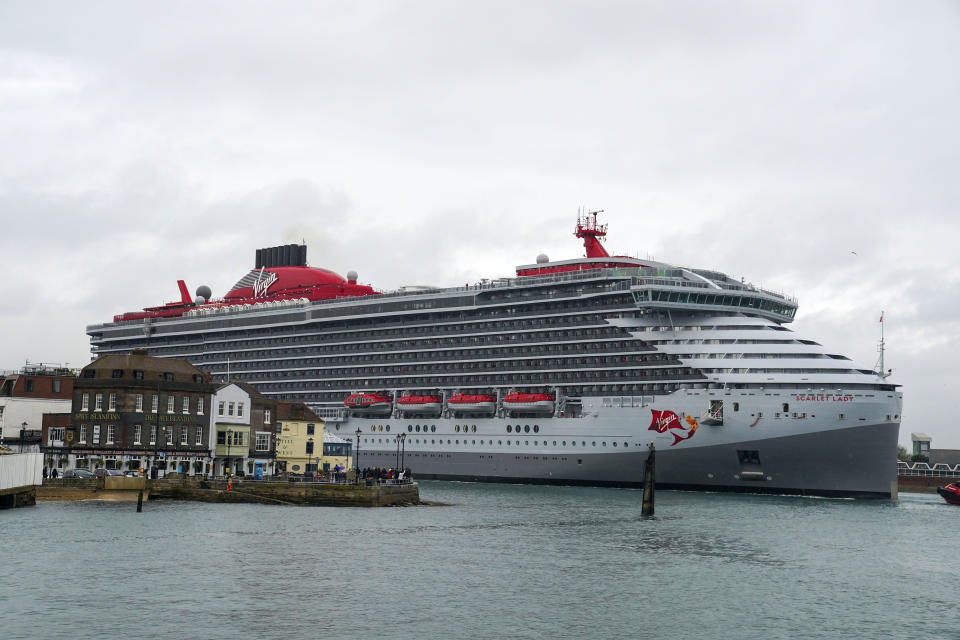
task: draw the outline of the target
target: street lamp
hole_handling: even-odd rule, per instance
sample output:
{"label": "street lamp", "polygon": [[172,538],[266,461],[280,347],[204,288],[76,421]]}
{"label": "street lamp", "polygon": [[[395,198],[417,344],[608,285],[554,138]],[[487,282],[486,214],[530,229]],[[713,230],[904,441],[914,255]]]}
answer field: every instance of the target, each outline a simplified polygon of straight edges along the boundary
{"label": "street lamp", "polygon": [[396,452],[396,464],[395,469],[399,469],[400,461],[400,452],[401,434],[397,434],[395,437],[397,447]]}
{"label": "street lamp", "polygon": [[228,428],[225,433],[226,433],[227,447],[227,455],[224,466],[225,471],[225,475],[227,475],[227,470],[230,463],[230,452],[232,435],[232,431]]}
{"label": "street lamp", "polygon": [[313,452],[313,438],[307,438],[307,444],[305,447],[305,451],[306,461],[304,469],[304,477],[306,477],[306,473],[309,471],[310,461],[311,456]]}
{"label": "street lamp", "polygon": [[401,451],[400,468],[401,470],[405,469],[404,463],[405,455],[405,441],[407,436],[406,432],[401,435]]}
{"label": "street lamp", "polygon": [[22,427],[20,431],[20,439],[19,452],[22,453],[23,451],[23,441],[25,434],[26,428],[28,424],[25,420],[22,424]]}
{"label": "street lamp", "polygon": [[362,433],[361,429],[358,427],[355,433],[357,438],[357,445],[355,453],[355,483],[359,485],[359,472],[360,474],[359,463],[360,437]]}

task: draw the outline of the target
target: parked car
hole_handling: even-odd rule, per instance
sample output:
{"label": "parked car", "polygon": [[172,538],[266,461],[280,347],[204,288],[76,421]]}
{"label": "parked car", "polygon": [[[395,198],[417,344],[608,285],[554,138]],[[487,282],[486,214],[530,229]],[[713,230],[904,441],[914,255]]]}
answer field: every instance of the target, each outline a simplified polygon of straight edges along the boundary
{"label": "parked car", "polygon": [[88,470],[84,469],[69,469],[63,473],[62,478],[75,478],[88,479],[96,477],[94,473]]}
{"label": "parked car", "polygon": [[123,473],[124,476],[129,477],[139,477],[142,475],[136,470],[128,470]]}
{"label": "parked car", "polygon": [[106,476],[117,477],[121,477],[124,475],[121,471],[113,469],[98,468],[93,472],[96,478],[102,478]]}

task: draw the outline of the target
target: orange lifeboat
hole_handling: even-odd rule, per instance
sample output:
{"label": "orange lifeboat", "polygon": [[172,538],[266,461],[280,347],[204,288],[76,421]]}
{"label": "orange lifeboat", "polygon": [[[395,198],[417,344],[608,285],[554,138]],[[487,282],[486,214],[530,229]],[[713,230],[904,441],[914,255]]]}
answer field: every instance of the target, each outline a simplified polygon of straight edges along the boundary
{"label": "orange lifeboat", "polygon": [[463,394],[458,393],[450,397],[447,402],[448,408],[456,412],[469,413],[493,413],[496,407],[496,398],[490,395],[480,394],[475,395]]}
{"label": "orange lifeboat", "polygon": [[408,395],[399,398],[397,402],[399,410],[409,413],[420,413],[439,414],[442,408],[442,398],[430,395]]}
{"label": "orange lifeboat", "polygon": [[527,393],[516,392],[507,395],[503,401],[503,407],[511,411],[545,413],[549,413],[553,411],[555,406],[555,398],[552,394],[538,393]]}
{"label": "orange lifeboat", "polygon": [[368,413],[389,413],[392,407],[392,402],[390,397],[379,393],[356,393],[348,396],[344,401],[344,405],[352,411]]}

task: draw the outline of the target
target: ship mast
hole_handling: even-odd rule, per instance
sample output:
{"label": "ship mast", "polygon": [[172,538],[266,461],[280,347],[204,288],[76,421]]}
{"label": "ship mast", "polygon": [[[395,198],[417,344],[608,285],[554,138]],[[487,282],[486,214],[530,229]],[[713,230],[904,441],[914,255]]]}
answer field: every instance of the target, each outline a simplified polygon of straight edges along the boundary
{"label": "ship mast", "polygon": [[575,228],[575,236],[583,240],[587,258],[598,258],[609,257],[608,253],[599,240],[606,235],[607,224],[599,225],[597,222],[597,214],[603,213],[603,210],[595,210],[582,213],[578,213],[577,224]]}
{"label": "ship mast", "polygon": [[875,365],[875,369],[878,373],[878,377],[882,380],[890,376],[893,369],[885,370],[884,358],[885,348],[884,331],[883,318],[884,312],[881,311],[880,321],[881,334],[881,338],[878,345],[879,356],[877,364]]}

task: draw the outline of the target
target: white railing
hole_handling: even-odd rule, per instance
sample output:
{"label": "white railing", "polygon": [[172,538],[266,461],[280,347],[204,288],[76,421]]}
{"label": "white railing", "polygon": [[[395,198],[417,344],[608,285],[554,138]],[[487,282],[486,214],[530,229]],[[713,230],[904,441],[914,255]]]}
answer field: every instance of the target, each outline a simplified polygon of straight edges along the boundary
{"label": "white railing", "polygon": [[914,462],[910,463],[898,460],[897,465],[898,475],[903,476],[946,477],[960,477],[960,462],[952,467],[945,463],[938,463],[931,465],[926,462]]}
{"label": "white railing", "polygon": [[43,453],[25,453],[23,454],[16,454],[0,455],[0,490],[4,490],[22,487],[36,486],[42,484]]}

